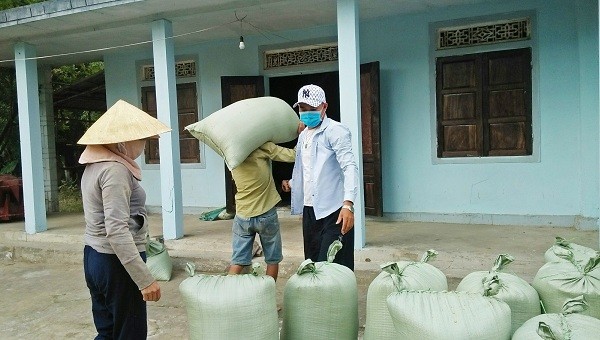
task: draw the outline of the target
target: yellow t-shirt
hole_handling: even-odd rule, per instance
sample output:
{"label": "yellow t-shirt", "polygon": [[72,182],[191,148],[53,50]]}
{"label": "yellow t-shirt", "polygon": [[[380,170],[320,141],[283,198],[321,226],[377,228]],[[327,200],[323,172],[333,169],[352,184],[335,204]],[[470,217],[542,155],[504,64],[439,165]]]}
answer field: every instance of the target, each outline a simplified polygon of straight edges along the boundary
{"label": "yellow t-shirt", "polygon": [[271,142],[267,142],[250,154],[243,163],[232,170],[232,176],[236,186],[237,192],[235,195],[236,207],[236,214],[246,218],[253,217],[260,215],[274,207],[281,199],[276,189],[272,173],[271,161],[276,161],[292,163],[295,159],[295,150],[282,147]]}

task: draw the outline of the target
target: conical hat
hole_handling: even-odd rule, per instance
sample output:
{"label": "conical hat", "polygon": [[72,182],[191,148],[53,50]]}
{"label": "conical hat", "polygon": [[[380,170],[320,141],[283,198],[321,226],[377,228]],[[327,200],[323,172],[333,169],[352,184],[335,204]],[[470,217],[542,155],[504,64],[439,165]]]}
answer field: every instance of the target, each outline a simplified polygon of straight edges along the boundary
{"label": "conical hat", "polygon": [[172,131],[169,127],[147,113],[123,100],[119,100],[111,107],[95,122],[88,129],[77,143],[85,145],[110,144],[148,138],[165,132]]}

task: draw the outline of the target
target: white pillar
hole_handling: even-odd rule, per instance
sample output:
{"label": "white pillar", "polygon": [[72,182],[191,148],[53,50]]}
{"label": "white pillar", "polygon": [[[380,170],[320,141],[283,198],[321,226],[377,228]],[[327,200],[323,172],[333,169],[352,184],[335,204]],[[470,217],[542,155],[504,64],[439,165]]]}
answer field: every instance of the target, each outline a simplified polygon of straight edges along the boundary
{"label": "white pillar", "polygon": [[56,152],[54,111],[53,104],[53,92],[51,80],[52,75],[50,67],[42,67],[39,72],[40,94],[40,122],[42,142],[42,157],[44,173],[44,181],[45,201],[47,212],[59,212],[58,184]]}
{"label": "white pillar", "polygon": [[365,244],[365,224],[363,170],[362,143],[360,73],[359,40],[359,23],[358,0],[337,0],[337,9],[338,45],[339,71],[340,111],[341,121],[352,131],[352,146],[358,168],[359,179],[357,195],[355,206],[355,249],[362,249]]}
{"label": "white pillar", "polygon": [[152,22],[152,31],[156,97],[158,119],[170,127],[172,131],[164,134],[159,138],[160,168],[163,226],[163,235],[165,239],[177,239],[183,237],[183,224],[180,155],[179,134],[174,53],[174,45],[172,37],[172,22],[162,19]]}
{"label": "white pillar", "polygon": [[35,47],[29,44],[21,42],[15,45],[15,62],[17,86],[18,108],[23,190],[23,196],[25,215],[25,231],[30,234],[47,230],[47,224],[44,197],[44,191],[41,135],[38,84],[38,77]]}

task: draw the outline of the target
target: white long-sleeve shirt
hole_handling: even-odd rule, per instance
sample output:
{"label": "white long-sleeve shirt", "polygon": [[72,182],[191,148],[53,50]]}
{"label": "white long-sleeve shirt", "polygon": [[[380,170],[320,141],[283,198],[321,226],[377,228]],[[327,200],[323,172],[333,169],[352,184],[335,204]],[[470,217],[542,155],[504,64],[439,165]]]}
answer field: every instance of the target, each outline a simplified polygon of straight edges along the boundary
{"label": "white long-sleeve shirt", "polygon": [[[310,166],[311,172],[312,198],[313,208],[317,219],[324,218],[340,208],[345,200],[354,202],[356,197],[358,182],[358,171],[351,145],[351,134],[348,128],[340,123],[325,117],[321,125],[317,127],[309,147],[311,148],[311,162]],[[307,128],[299,136],[296,151],[296,158],[293,170],[291,182],[292,191],[291,196],[291,214],[302,214],[304,203],[304,174],[302,160],[303,146]]]}

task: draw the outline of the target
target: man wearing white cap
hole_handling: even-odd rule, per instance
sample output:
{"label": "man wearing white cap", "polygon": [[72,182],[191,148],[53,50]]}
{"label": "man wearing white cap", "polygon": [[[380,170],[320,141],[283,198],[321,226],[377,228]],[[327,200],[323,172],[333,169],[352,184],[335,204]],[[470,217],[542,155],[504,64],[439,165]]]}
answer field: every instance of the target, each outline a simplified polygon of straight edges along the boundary
{"label": "man wearing white cap", "polygon": [[119,100],[90,127],[77,143],[87,145],[78,162],[86,165],[81,181],[81,188],[85,220],[84,249],[84,269],[85,279],[91,295],[93,320],[98,334],[96,339],[147,339],[147,322],[146,301],[158,301],[161,296],[160,287],[145,264],[145,253],[146,235],[148,231],[144,189],[140,185],[141,171],[135,160],[144,150],[146,139],[171,130],[161,122],[129,103]]}
{"label": "man wearing white cap", "polygon": [[302,214],[305,258],[317,262],[327,260],[327,251],[333,241],[341,239],[343,247],[336,255],[334,262],[354,270],[354,203],[356,196],[358,181],[358,172],[351,145],[351,134],[348,128],[326,116],[327,102],[322,87],[310,84],[302,87],[298,92],[298,100],[293,107],[298,107],[301,121],[306,125],[306,129],[300,134],[296,148],[296,157],[291,180],[282,182],[282,189],[287,192],[291,191],[291,214]]}

